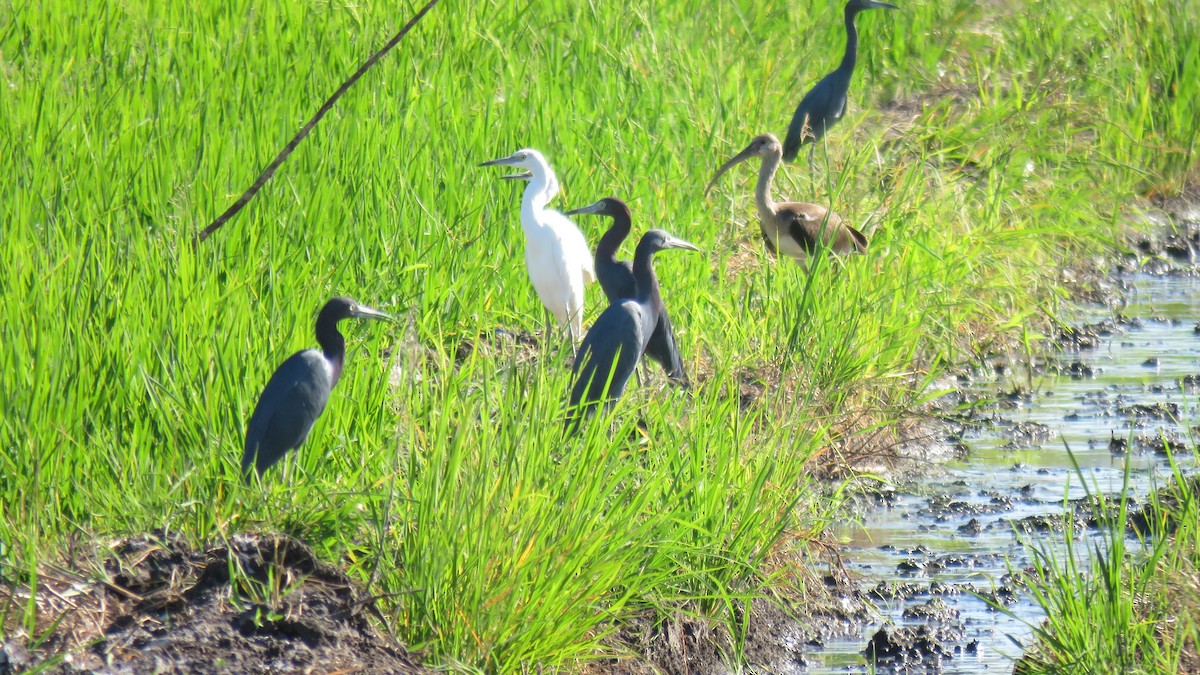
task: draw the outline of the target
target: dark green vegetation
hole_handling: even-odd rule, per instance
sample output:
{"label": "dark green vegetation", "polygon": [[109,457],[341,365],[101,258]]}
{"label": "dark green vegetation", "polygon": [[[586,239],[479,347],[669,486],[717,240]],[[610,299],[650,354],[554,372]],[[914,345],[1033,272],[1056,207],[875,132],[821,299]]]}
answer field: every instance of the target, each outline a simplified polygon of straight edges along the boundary
{"label": "dark green vegetation", "polygon": [[[861,15],[862,46],[849,112],[817,151],[818,183],[796,167],[777,178],[777,195],[829,204],[872,239],[867,256],[812,265],[814,274],[763,257],[747,175],[727,182],[706,202],[700,192],[719,161],[761,131],[781,132],[803,91],[841,57],[841,3],[730,2],[447,2],[436,10],[330,114],[240,217],[194,251],[190,238],[244,188],[318,104],[409,15],[388,6],[322,1],[198,3],[171,2],[0,3],[0,297],[0,575],[27,584],[72,541],[163,528],[199,542],[254,528],[291,532],[387,597],[385,611],[402,642],[427,649],[428,661],[510,671],[528,663],[570,667],[601,652],[613,628],[635,612],[690,608],[722,622],[767,586],[803,580],[788,564],[838,509],[814,475],[848,434],[894,418],[925,397],[942,364],[968,359],[989,340],[1022,336],[1063,297],[1057,270],[1112,240],[1122,206],[1138,194],[1172,192],[1193,177],[1200,110],[1200,13],[1195,2],[1065,0],[1051,3],[903,2],[903,11]],[[608,419],[569,443],[559,435],[570,373],[566,350],[553,340],[534,353],[492,336],[496,328],[539,331],[544,314],[524,272],[517,191],[474,165],[526,145],[544,150],[563,181],[560,209],[614,194],[631,202],[635,231],[664,226],[707,252],[660,261],[658,272],[693,382],[692,396],[659,385],[630,391]],[[311,345],[313,312],[332,295],[347,294],[402,318],[402,327],[350,327],[347,372],[301,453],[292,484],[243,489],[237,467],[246,421],[269,374],[291,352]],[[5,606],[5,630],[45,631],[53,622],[31,602]],[[759,377],[764,394],[742,401],[740,387]],[[600,288],[591,286],[588,323],[601,311]],[[592,243],[606,226],[578,220]]]}

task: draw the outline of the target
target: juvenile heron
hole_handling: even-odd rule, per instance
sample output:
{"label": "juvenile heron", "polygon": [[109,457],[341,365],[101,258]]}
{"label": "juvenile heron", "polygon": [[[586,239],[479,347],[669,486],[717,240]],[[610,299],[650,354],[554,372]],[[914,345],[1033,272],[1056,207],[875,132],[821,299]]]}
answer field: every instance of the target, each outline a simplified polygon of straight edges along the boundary
{"label": "juvenile heron", "polygon": [[[616,256],[618,250],[631,231],[631,214],[627,204],[618,198],[608,197],[588,206],[568,211],[564,215],[589,214],[609,216],[613,223],[600,239],[596,248],[594,262],[598,281],[610,304],[618,304],[622,299],[637,298],[637,288],[631,261],[617,261]],[[679,384],[685,384],[687,380],[670,319],[664,307],[650,336],[644,354],[661,365],[668,378]]]}
{"label": "juvenile heron", "polygon": [[525,148],[507,157],[484,162],[480,166],[500,165],[518,167],[526,170],[503,178],[529,181],[522,198],[521,220],[526,240],[526,264],[530,279],[542,303],[569,332],[573,343],[581,336],[586,283],[594,282],[596,277],[589,247],[581,231],[561,213],[545,208],[549,201],[557,194],[559,185],[556,176],[542,154],[536,150]]}
{"label": "juvenile heron", "polygon": [[697,247],[660,229],[653,229],[644,234],[636,249],[632,268],[636,283],[637,297],[624,299],[609,306],[591,327],[578,350],[573,370],[574,384],[571,392],[567,428],[572,429],[600,403],[614,401],[622,395],[658,323],[659,316],[665,311],[653,265],[655,252],[671,248],[698,251]]}
{"label": "juvenile heron", "polygon": [[302,445],[327,404],[331,392],[342,374],[345,355],[345,340],[337,328],[338,321],[348,318],[392,320],[389,315],[359,304],[348,297],[335,297],[328,301],[321,310],[315,323],[315,332],[320,349],[307,349],[294,354],[282,363],[269,380],[248,423],[242,462],[243,477],[248,481],[250,477],[249,470],[252,464],[260,476],[289,451]]}
{"label": "juvenile heron", "polygon": [[782,149],[776,137],[769,133],[755,137],[747,147],[720,167],[706,188],[706,195],[723,174],[732,167],[754,156],[761,157],[761,167],[755,193],[761,231],[767,247],[773,253],[781,253],[797,260],[807,269],[806,258],[821,248],[827,248],[838,254],[866,252],[868,244],[867,236],[842,221],[839,215],[820,205],[801,202],[774,202],[770,195],[773,178],[782,161]]}
{"label": "juvenile heron", "polygon": [[804,144],[811,144],[809,155],[810,171],[813,163],[813,153],[816,143],[822,139],[828,129],[843,117],[847,106],[848,91],[857,56],[858,38],[855,19],[859,12],[869,9],[900,9],[895,5],[875,0],[849,0],[845,7],[844,16],[847,38],[844,56],[838,68],[825,76],[804,96],[795,111],[783,146],[783,158],[790,163]]}

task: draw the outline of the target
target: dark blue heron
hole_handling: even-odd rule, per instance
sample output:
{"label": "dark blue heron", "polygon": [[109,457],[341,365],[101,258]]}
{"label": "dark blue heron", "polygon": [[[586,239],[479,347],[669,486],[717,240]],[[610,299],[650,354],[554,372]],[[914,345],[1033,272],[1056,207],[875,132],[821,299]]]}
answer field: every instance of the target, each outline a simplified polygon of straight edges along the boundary
{"label": "dark blue heron", "polygon": [[262,394],[248,424],[242,461],[242,471],[246,480],[250,479],[249,470],[252,463],[260,476],[288,452],[304,443],[314,424],[325,408],[331,392],[342,374],[345,355],[345,340],[337,328],[337,323],[346,318],[375,319],[393,319],[389,315],[359,304],[350,298],[336,297],[327,302],[321,310],[315,324],[316,337],[321,349],[308,349],[293,354],[274,372]]}
{"label": "dark blue heron", "polygon": [[813,152],[816,142],[823,138],[827,130],[843,117],[847,106],[847,95],[857,56],[858,35],[854,20],[859,12],[869,9],[900,9],[895,5],[875,0],[849,0],[845,7],[844,16],[847,38],[844,56],[838,68],[821,79],[803,98],[796,109],[783,146],[783,157],[785,161],[792,161],[802,146],[811,143],[809,157],[810,171],[813,163]]}
{"label": "dark blue heron", "polygon": [[[618,198],[608,197],[588,206],[569,211],[565,215],[586,213],[612,217],[612,224],[600,239],[596,249],[594,261],[597,278],[610,304],[617,304],[624,299],[636,299],[637,288],[631,261],[616,261],[617,251],[631,231],[631,214],[627,204]],[[678,384],[686,384],[687,379],[670,320],[664,306],[659,315],[658,322],[649,338],[644,354],[661,365],[668,378]]]}
{"label": "dark blue heron", "polygon": [[622,395],[658,323],[659,317],[665,311],[653,265],[655,252],[666,249],[700,250],[691,243],[678,239],[662,229],[653,229],[644,234],[636,248],[632,269],[636,284],[636,297],[624,299],[611,305],[599,316],[586,335],[577,353],[573,371],[575,382],[571,392],[567,428],[572,429],[602,401],[613,402]]}

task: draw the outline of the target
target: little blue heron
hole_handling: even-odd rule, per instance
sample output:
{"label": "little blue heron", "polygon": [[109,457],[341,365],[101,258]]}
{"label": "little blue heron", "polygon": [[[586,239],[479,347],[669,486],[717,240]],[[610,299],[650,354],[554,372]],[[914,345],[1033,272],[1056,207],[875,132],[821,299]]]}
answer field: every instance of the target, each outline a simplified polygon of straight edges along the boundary
{"label": "little blue heron", "polygon": [[769,133],[758,136],[740,153],[720,167],[706,188],[706,194],[724,173],[732,167],[754,156],[761,157],[761,168],[755,192],[761,231],[768,249],[773,253],[779,252],[798,260],[807,271],[806,258],[822,247],[839,254],[865,252],[868,245],[867,237],[843,221],[839,215],[820,205],[800,202],[774,202],[770,195],[773,178],[782,161],[782,149],[776,137]]}
{"label": "little blue heron", "polygon": [[525,148],[508,157],[485,162],[479,166],[505,165],[527,170],[503,177],[529,181],[522,199],[521,220],[526,240],[526,264],[530,279],[542,303],[569,332],[573,345],[581,335],[586,283],[594,282],[596,278],[589,246],[580,230],[562,214],[545,207],[557,193],[559,185],[556,176],[542,154],[536,150]]}
{"label": "little blue heron", "polygon": [[[618,198],[608,197],[588,206],[569,211],[564,215],[589,214],[609,216],[613,223],[602,236],[596,248],[594,262],[598,281],[610,304],[617,304],[624,299],[633,299],[637,297],[637,289],[631,261],[616,261],[616,253],[631,231],[631,214],[627,204]],[[679,384],[685,384],[687,379],[670,320],[664,306],[659,315],[658,322],[649,338],[644,354],[661,365],[668,378]]]}
{"label": "little blue heron", "polygon": [[847,106],[848,91],[857,56],[858,35],[854,20],[859,12],[869,9],[900,9],[895,5],[875,0],[851,0],[845,5],[844,16],[847,39],[844,55],[838,68],[825,76],[803,97],[794,114],[783,147],[783,158],[789,162],[793,160],[802,146],[811,143],[809,157],[811,171],[813,163],[813,153],[816,143],[822,139],[828,129],[843,117]]}
{"label": "little blue heron", "polygon": [[610,305],[597,319],[579,347],[573,369],[574,384],[570,396],[567,428],[572,429],[602,401],[613,402],[622,395],[658,323],[659,316],[665,311],[653,265],[655,252],[671,248],[698,251],[697,247],[660,229],[653,229],[644,234],[636,249],[632,268],[636,282],[637,296]]}
{"label": "little blue heron", "polygon": [[250,479],[249,470],[252,464],[260,476],[287,453],[303,444],[327,403],[331,392],[342,374],[345,355],[345,340],[337,328],[338,321],[348,318],[393,320],[391,316],[362,305],[347,297],[335,297],[328,301],[321,310],[315,323],[315,332],[320,349],[307,349],[294,354],[282,363],[269,380],[248,423],[241,469],[246,480]]}

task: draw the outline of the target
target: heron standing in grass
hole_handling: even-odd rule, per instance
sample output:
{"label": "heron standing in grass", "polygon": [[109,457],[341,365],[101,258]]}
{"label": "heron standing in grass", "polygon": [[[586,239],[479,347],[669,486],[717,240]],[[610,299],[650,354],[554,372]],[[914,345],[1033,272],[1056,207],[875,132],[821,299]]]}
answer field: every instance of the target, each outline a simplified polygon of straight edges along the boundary
{"label": "heron standing in grass", "polygon": [[636,297],[624,299],[611,305],[597,318],[579,347],[573,369],[574,384],[570,395],[567,428],[572,430],[601,403],[614,401],[621,396],[665,310],[653,264],[654,253],[666,249],[682,249],[698,251],[697,247],[660,229],[653,229],[644,234],[636,248],[632,269],[636,284]]}
{"label": "heron standing in grass", "polygon": [[503,165],[526,169],[520,173],[508,175],[503,178],[529,181],[522,198],[521,219],[526,241],[526,264],[530,279],[542,303],[569,332],[573,345],[582,335],[582,320],[586,284],[596,280],[591,253],[583,234],[570,220],[560,213],[545,207],[558,191],[558,180],[542,154],[536,150],[525,148],[507,157],[485,162],[479,166]]}
{"label": "heron standing in grass", "polygon": [[845,7],[844,16],[847,39],[844,55],[838,68],[825,76],[804,96],[795,111],[783,146],[783,158],[790,163],[803,145],[811,144],[809,155],[810,170],[813,170],[813,153],[816,143],[822,139],[829,128],[841,119],[846,111],[850,81],[856,64],[858,37],[855,20],[858,13],[868,9],[900,9],[895,5],[875,0],[849,0]]}
{"label": "heron standing in grass", "polygon": [[706,195],[724,173],[732,167],[752,157],[758,157],[762,160],[755,193],[761,231],[767,247],[773,253],[781,253],[797,260],[807,269],[806,258],[822,247],[839,254],[866,252],[868,243],[867,236],[844,222],[841,217],[824,206],[801,202],[774,202],[771,197],[772,180],[782,161],[782,148],[777,138],[769,133],[755,137],[747,147],[720,167],[706,188]]}
{"label": "heron standing in grass", "polygon": [[337,328],[337,323],[346,318],[392,320],[389,315],[359,304],[350,298],[336,297],[327,302],[321,310],[314,326],[320,349],[308,349],[296,353],[283,362],[273,374],[261,395],[248,424],[242,461],[243,476],[248,482],[250,466],[254,466],[259,476],[288,453],[303,444],[328,401],[331,392],[342,375],[345,356],[345,340]]}
{"label": "heron standing in grass", "polygon": [[[609,216],[613,223],[600,239],[595,251],[594,266],[599,283],[610,304],[618,304],[622,299],[637,298],[637,288],[631,261],[617,261],[616,256],[618,250],[631,231],[631,214],[627,204],[618,198],[608,197],[588,206],[569,211],[564,215],[591,214]],[[669,379],[678,384],[686,384],[687,380],[671,322],[665,307],[663,307],[645,349],[644,355],[660,364]]]}

